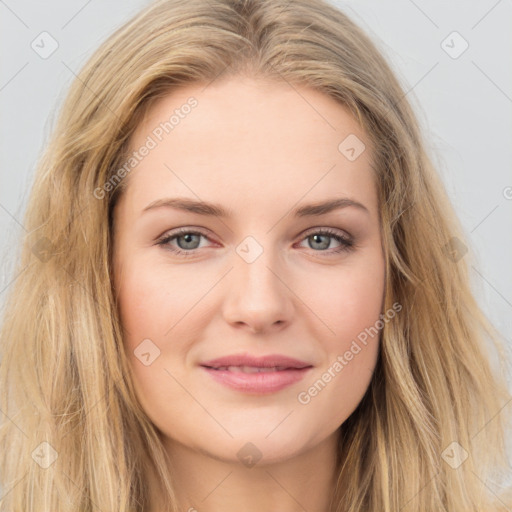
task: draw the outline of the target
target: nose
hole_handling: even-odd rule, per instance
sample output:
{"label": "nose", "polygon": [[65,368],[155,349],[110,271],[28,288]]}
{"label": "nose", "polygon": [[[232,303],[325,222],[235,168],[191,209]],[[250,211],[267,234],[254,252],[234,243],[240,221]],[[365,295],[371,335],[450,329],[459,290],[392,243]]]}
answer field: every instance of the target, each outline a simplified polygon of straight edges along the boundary
{"label": "nose", "polygon": [[229,274],[223,311],[226,322],[237,328],[242,328],[252,333],[268,333],[280,330],[290,323],[293,313],[293,294],[288,287],[282,271],[270,256],[270,251],[264,251],[255,261],[248,263],[235,254],[234,267]]}

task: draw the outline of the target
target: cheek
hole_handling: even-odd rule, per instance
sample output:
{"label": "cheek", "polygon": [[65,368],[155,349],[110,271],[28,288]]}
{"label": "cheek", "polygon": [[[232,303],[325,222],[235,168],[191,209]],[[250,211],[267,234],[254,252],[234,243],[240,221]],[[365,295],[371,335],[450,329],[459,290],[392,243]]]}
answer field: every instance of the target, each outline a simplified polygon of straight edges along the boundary
{"label": "cheek", "polygon": [[[188,287],[184,287],[175,271],[172,277],[162,270],[156,271],[155,265],[141,261],[126,263],[119,281],[119,309],[123,330],[123,345],[131,370],[133,383],[142,406],[151,419],[157,423],[162,416],[162,411],[169,402],[170,397],[178,395],[180,391],[179,387],[173,379],[174,370],[169,358],[180,358],[186,351],[187,343],[176,343],[176,339],[183,339],[177,334],[180,328],[187,325],[186,311],[197,299],[197,293],[192,293],[193,283],[188,282]],[[166,428],[173,428],[175,419],[179,426],[179,415],[169,415],[165,421]]]}
{"label": "cheek", "polygon": [[335,273],[331,273],[328,280],[324,279],[315,283],[324,285],[320,287],[314,287],[309,295],[310,303],[326,326],[322,337],[326,344],[325,348],[330,353],[348,350],[352,341],[360,335],[364,339],[364,333],[377,322],[382,311],[384,292],[384,262],[376,257],[370,260],[366,259],[353,265],[348,265]]}
{"label": "cheek", "polygon": [[173,370],[176,361],[184,361],[197,332],[201,331],[208,320],[204,309],[208,303],[207,295],[215,279],[205,278],[205,272],[191,272],[146,260],[134,258],[125,260],[123,270],[116,281],[119,285],[119,309],[123,331],[123,342],[126,355],[131,365],[137,387],[142,395],[145,388],[151,387],[151,393],[168,390],[171,382],[168,371]]}
{"label": "cheek", "polygon": [[120,280],[121,284],[119,298],[122,323],[127,333],[127,340],[135,344],[140,337],[162,340],[167,337],[174,328],[185,316],[194,303],[205,293],[207,286],[204,279],[200,279],[198,273],[170,272],[164,268],[156,269],[154,263],[145,263],[141,261],[127,266]]}
{"label": "cheek", "polygon": [[342,423],[355,409],[364,395],[371,380],[378,357],[379,339],[383,324],[381,323],[384,289],[384,261],[376,257],[370,265],[368,261],[361,265],[348,266],[329,279],[328,293],[322,293],[318,287],[309,297],[311,306],[323,321],[322,336],[318,330],[317,334],[321,340],[326,357],[320,369],[309,382],[305,382],[298,397],[298,402],[315,414],[330,409],[329,418],[333,427]]}

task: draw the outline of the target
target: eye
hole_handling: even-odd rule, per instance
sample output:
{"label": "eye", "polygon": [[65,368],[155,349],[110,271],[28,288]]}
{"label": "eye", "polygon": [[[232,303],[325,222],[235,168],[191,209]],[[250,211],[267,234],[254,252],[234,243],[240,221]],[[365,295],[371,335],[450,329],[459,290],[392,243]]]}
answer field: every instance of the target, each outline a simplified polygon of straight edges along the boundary
{"label": "eye", "polygon": [[[172,234],[167,234],[162,238],[157,241],[157,244],[163,246],[168,250],[176,254],[186,256],[192,256],[195,250],[199,248],[201,238],[209,239],[208,237],[201,232],[185,228],[182,228]],[[172,241],[176,241],[178,247],[171,244]]]}
{"label": "eye", "polygon": [[[330,254],[350,251],[355,249],[355,244],[353,240],[337,231],[330,228],[319,228],[307,234],[303,241],[308,241],[309,248],[316,252],[323,252]],[[181,228],[176,231],[164,235],[156,243],[175,254],[181,256],[192,256],[197,252],[196,250],[202,248],[200,244],[202,238],[209,240],[209,237],[200,231],[195,230],[188,228]],[[330,248],[332,240],[338,243],[338,247]]]}
{"label": "eye", "polygon": [[[340,234],[339,232],[329,228],[323,228],[310,232],[304,240],[308,242],[308,246],[316,252],[338,253],[344,251],[350,251],[354,249],[355,245],[353,240],[347,236]],[[339,243],[339,246],[333,249],[330,247],[332,240],[334,240]],[[325,250],[330,248],[330,252]]]}

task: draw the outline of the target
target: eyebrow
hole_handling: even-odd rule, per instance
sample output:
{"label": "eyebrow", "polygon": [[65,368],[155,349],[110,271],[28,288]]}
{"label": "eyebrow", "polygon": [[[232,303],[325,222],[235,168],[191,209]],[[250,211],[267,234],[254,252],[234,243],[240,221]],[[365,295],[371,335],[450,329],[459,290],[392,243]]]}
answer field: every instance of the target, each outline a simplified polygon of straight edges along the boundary
{"label": "eyebrow", "polygon": [[[185,211],[201,215],[225,218],[229,218],[233,215],[231,210],[227,210],[219,204],[196,200],[188,198],[165,198],[153,201],[144,208],[142,213],[160,208],[171,208]],[[296,217],[318,216],[326,214],[338,209],[349,207],[354,207],[369,214],[369,210],[361,203],[348,198],[335,198],[324,201],[313,203],[301,206],[291,212]]]}
{"label": "eyebrow", "polygon": [[[232,217],[232,212],[218,204],[186,198],[177,197],[171,198],[157,199],[146,206],[142,213],[159,208],[172,208],[201,215],[224,218]],[[323,215],[342,208],[346,208],[351,206],[369,214],[369,210],[363,204],[346,197],[340,197],[301,206],[291,212],[296,217],[309,217]]]}

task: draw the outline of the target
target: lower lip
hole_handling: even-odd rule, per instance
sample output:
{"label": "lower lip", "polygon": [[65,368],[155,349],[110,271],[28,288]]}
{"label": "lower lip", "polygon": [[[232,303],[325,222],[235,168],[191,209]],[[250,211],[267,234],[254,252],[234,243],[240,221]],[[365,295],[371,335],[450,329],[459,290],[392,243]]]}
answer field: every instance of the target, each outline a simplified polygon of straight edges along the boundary
{"label": "lower lip", "polygon": [[269,393],[278,391],[301,380],[312,367],[297,369],[291,369],[268,372],[253,373],[235,372],[224,370],[216,370],[205,366],[201,367],[215,380],[226,386],[241,392],[254,393]]}

